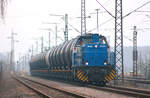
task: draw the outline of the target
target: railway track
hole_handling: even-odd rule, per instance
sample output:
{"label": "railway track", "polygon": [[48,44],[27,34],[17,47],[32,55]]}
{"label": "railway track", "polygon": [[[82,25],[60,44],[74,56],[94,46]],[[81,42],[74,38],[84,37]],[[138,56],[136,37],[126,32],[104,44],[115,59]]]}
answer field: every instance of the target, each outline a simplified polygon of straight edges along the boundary
{"label": "railway track", "polygon": [[[121,87],[117,86],[116,88],[116,86],[112,86],[102,87],[92,85],[83,86],[86,88],[90,88],[103,91],[115,93],[124,95],[129,96],[131,96],[139,98],[150,98],[150,91],[148,90],[139,89],[133,88]],[[63,98],[63,97],[66,98],[84,98],[89,96],[87,96],[75,93],[70,91],[66,91],[60,88],[57,88],[51,87],[45,84],[34,80],[30,80],[29,78],[21,77],[18,79],[17,77],[17,79],[25,82],[26,83],[28,84],[26,85],[32,84],[30,83],[31,81],[34,85],[36,84],[41,85],[45,87],[47,87],[47,89],[51,89],[55,90],[54,94],[55,93],[53,97],[53,93],[52,95],[48,95],[52,93],[49,92],[50,93],[45,93],[43,88],[41,87],[42,90],[39,91],[43,94],[40,95],[45,96],[46,94],[47,98]],[[29,87],[33,88],[34,86],[32,85]],[[60,92],[58,93],[60,94],[56,94],[56,91]],[[36,90],[36,92],[40,92],[38,91]],[[60,96],[58,97],[58,95],[62,95]]]}
{"label": "railway track", "polygon": [[144,80],[140,79],[133,79],[127,78],[123,80],[129,81],[133,81],[137,83],[150,84],[150,80],[142,79]]}
{"label": "railway track", "polygon": [[13,78],[17,80],[26,86],[34,91],[40,95],[44,98],[86,98],[86,96],[78,94],[76,94],[70,91],[64,90],[59,88],[55,88],[44,84],[45,83],[42,83],[35,81],[22,77],[13,76]]}
{"label": "railway track", "polygon": [[[102,90],[112,92],[125,95],[132,96],[139,98],[144,98],[142,97],[146,98],[144,97],[149,98],[150,98],[150,90],[148,90],[137,88],[122,87],[118,86],[109,86],[103,87],[92,85],[86,85],[88,86],[84,85],[86,87],[93,88],[98,90]],[[70,84],[75,85],[81,85],[77,83],[75,83],[77,84],[69,82]]]}
{"label": "railway track", "polygon": [[122,94],[135,97],[138,98],[150,98],[150,90],[146,90],[134,88],[121,87],[117,86],[113,86],[101,87],[90,85],[86,86],[92,88],[105,91],[112,92],[120,94]]}

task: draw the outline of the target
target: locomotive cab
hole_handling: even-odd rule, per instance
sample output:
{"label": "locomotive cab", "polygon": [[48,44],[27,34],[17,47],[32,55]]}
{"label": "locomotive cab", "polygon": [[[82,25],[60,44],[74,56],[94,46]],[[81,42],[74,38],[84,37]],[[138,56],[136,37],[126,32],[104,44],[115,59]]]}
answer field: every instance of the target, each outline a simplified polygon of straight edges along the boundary
{"label": "locomotive cab", "polygon": [[74,62],[73,66],[106,66],[108,63],[108,48],[109,48],[105,38],[104,36],[100,36],[97,34],[91,34],[91,35],[84,37],[85,36],[81,36],[79,41],[77,43],[73,53],[73,62]]}

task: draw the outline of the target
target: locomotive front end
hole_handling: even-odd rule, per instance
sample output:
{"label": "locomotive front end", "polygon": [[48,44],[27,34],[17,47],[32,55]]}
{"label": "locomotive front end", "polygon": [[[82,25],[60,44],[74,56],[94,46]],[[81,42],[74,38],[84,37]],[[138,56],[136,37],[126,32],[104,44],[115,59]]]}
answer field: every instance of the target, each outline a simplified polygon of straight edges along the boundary
{"label": "locomotive front end", "polygon": [[[110,63],[108,59],[109,47],[105,37],[97,34],[88,34],[90,35],[82,36],[80,37],[73,52],[73,68],[77,70],[75,70],[76,76],[78,79],[79,80],[85,82],[94,82],[102,84],[104,84],[109,81],[114,79],[115,75],[115,71],[113,67]],[[113,74],[112,72],[113,70]]]}

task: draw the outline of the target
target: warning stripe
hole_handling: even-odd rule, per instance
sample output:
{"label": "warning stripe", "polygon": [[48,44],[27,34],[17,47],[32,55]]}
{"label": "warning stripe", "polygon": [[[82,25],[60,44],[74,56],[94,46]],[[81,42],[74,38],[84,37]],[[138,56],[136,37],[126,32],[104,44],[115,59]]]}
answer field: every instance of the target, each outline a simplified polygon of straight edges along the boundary
{"label": "warning stripe", "polygon": [[108,77],[105,77],[106,81],[110,81],[106,78]]}
{"label": "warning stripe", "polygon": [[116,74],[115,76],[116,72],[113,68],[112,71],[112,72],[108,74],[104,77],[104,82],[107,82],[113,80],[116,76]]}
{"label": "warning stripe", "polygon": [[77,73],[79,74],[77,76],[79,80],[83,81],[85,81],[83,82],[88,81],[88,77],[87,74],[84,73],[80,70],[79,69]]}
{"label": "warning stripe", "polygon": [[81,80],[86,79],[84,78],[88,75],[85,75],[85,76],[81,78]]}
{"label": "warning stripe", "polygon": [[88,81],[88,75],[84,80],[84,81]]}
{"label": "warning stripe", "polygon": [[116,76],[116,74],[115,76],[116,72],[115,70],[112,70],[111,76],[113,76],[113,80]]}
{"label": "warning stripe", "polygon": [[114,73],[110,74],[114,77],[115,77]]}
{"label": "warning stripe", "polygon": [[78,74],[78,77],[81,77],[79,76],[83,73],[82,72]]}
{"label": "warning stripe", "polygon": [[107,74],[107,78],[110,80],[112,80],[108,75]]}
{"label": "warning stripe", "polygon": [[116,72],[113,70],[112,71],[115,75]]}
{"label": "warning stripe", "polygon": [[81,76],[79,76],[79,79],[81,79],[84,74],[81,74]]}
{"label": "warning stripe", "polygon": [[114,79],[114,76],[113,78],[111,74],[108,75],[112,78],[110,79]]}
{"label": "warning stripe", "polygon": [[111,75],[113,76],[113,80],[116,76],[116,74],[115,76],[112,72]]}

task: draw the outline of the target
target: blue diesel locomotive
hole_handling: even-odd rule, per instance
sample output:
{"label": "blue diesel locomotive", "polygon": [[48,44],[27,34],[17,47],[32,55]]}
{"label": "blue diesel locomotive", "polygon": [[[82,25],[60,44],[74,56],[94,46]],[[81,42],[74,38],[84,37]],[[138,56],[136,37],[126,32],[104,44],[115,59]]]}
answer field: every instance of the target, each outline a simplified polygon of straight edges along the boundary
{"label": "blue diesel locomotive", "polygon": [[67,41],[62,44],[51,49],[47,52],[36,55],[31,58],[30,63],[30,67],[31,75],[45,77],[53,77],[61,79],[72,80],[76,81],[89,82],[94,82],[102,84],[104,84],[114,79],[115,77],[115,66],[113,62],[113,58],[109,58],[114,56],[107,56],[114,53],[109,53],[109,46],[104,36],[96,34],[84,34],[86,35],[79,36],[69,41]]}

